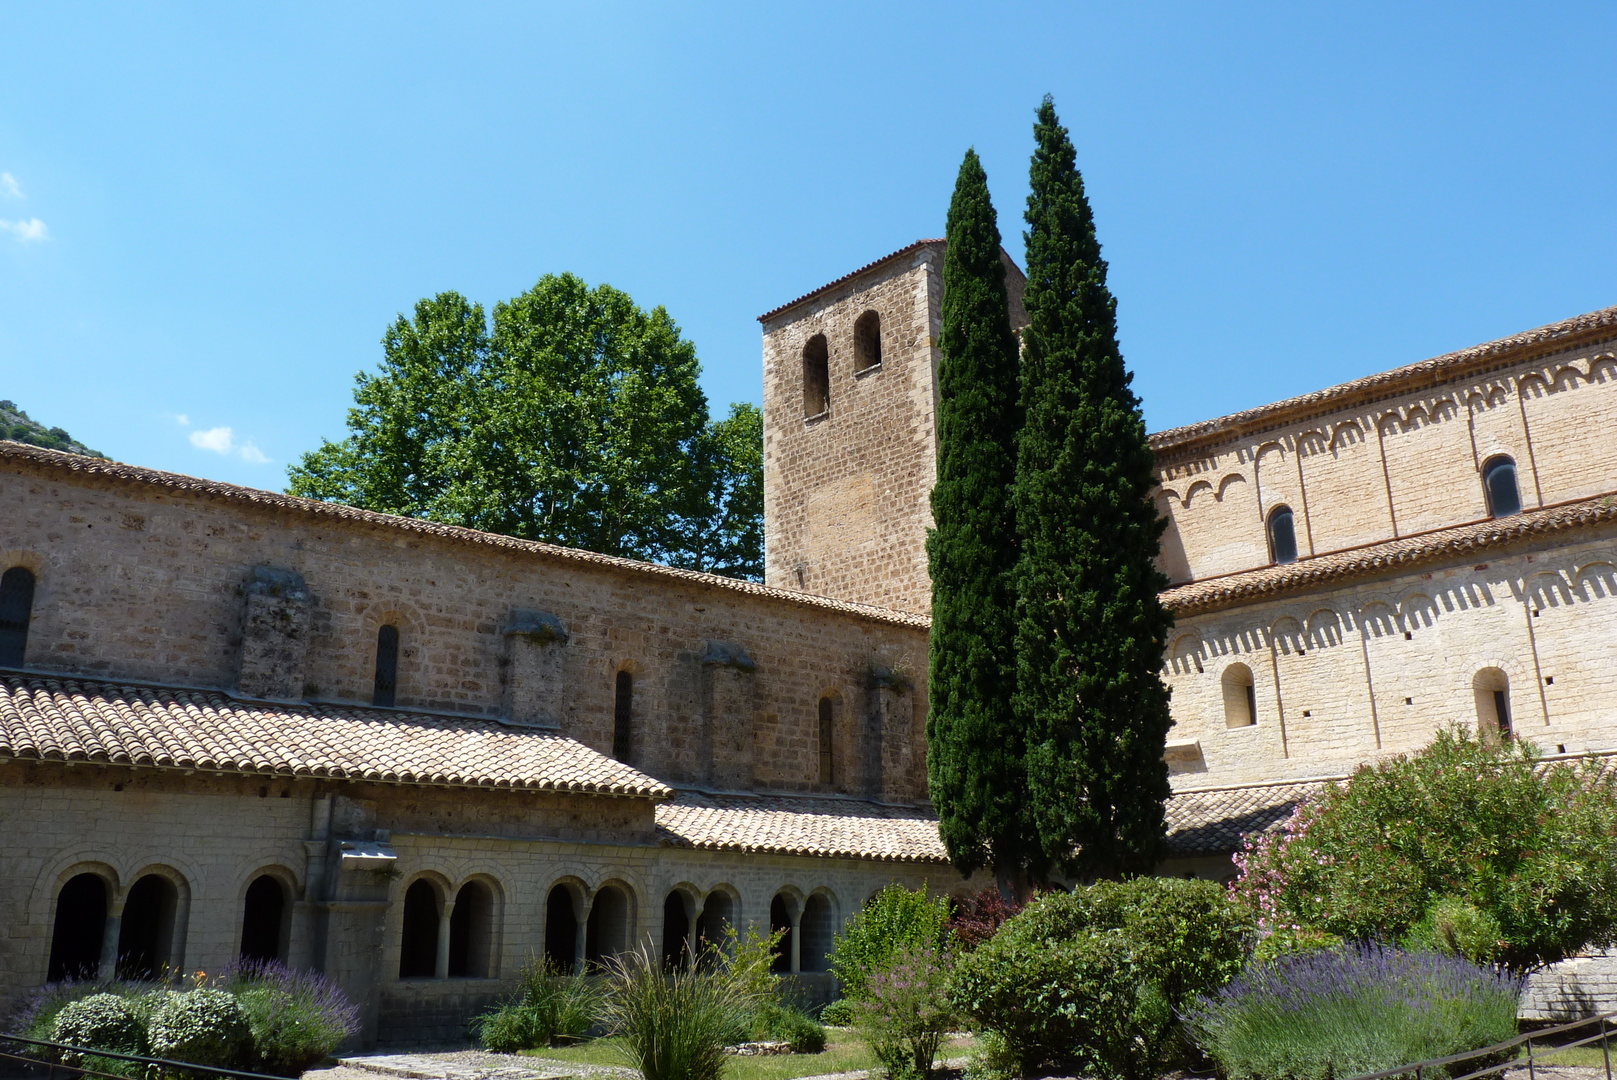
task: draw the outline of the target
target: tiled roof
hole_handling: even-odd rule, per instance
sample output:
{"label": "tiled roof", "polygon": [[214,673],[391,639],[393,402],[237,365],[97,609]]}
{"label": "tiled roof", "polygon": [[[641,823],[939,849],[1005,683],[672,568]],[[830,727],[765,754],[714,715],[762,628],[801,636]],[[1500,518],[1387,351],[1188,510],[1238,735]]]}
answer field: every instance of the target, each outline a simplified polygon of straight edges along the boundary
{"label": "tiled roof", "polygon": [[1424,563],[1470,557],[1500,547],[1577,528],[1617,522],[1617,496],[1607,494],[1496,519],[1443,529],[1276,566],[1265,567],[1173,587],[1160,594],[1161,601],[1177,615],[1183,616],[1318,587],[1347,578],[1415,567]]}
{"label": "tiled roof", "polygon": [[1288,817],[1298,801],[1319,792],[1327,781],[1314,780],[1299,782],[1177,792],[1166,803],[1169,850],[1176,856],[1211,855],[1238,851],[1243,834],[1266,831]]}
{"label": "tiled roof", "polygon": [[1151,445],[1159,456],[1211,445],[1247,434],[1427,387],[1536,357],[1617,336],[1617,307],[1610,307],[1521,333],[1300,396],[1150,435]]}
{"label": "tiled roof", "polygon": [[805,294],[760,315],[757,319],[761,324],[774,316],[887,262],[930,245],[943,245],[945,240],[940,238],[918,240],[896,251],[881,257]]}
{"label": "tiled roof", "polygon": [[767,587],[757,583],[485,532],[420,519],[395,516],[322,501],[285,495],[0,440],[0,464],[19,464],[81,478],[101,478],[208,499],[215,499],[298,514],[319,520],[349,522],[402,533],[429,536],[472,545],[546,557],[568,563],[605,567],[645,576],[682,581],[703,587],[742,593],[865,618],[879,622],[925,629],[930,625],[929,617],[810,594]]}
{"label": "tiled roof", "polygon": [[492,720],[326,704],[275,704],[242,700],[217,690],[182,689],[0,672],[0,759],[95,763],[248,775],[358,780],[432,786],[511,788],[572,793],[668,798],[673,792],[659,781],[553,732],[509,727]]}
{"label": "tiled roof", "polygon": [[821,799],[784,796],[718,795],[681,791],[674,801],[657,806],[656,818],[663,844],[675,847],[906,862],[946,863],[948,859],[938,833],[937,818],[926,810],[885,805],[853,799]]}

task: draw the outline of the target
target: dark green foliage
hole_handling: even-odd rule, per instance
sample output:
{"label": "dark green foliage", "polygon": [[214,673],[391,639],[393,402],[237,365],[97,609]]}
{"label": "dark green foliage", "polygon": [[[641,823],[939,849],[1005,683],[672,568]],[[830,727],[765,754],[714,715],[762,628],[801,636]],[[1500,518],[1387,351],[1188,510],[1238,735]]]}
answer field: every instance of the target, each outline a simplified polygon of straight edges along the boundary
{"label": "dark green foliage", "polygon": [[482,308],[451,292],[417,303],[413,318],[399,317],[383,338],[384,360],[379,373],[358,375],[347,440],[325,443],[289,469],[290,493],[617,555],[755,579],[762,575],[761,425],[752,406],[737,406],[727,419],[710,424],[695,349],[663,308],[643,311],[625,294],[604,284],[592,289],[572,274],[545,276],[528,292],[495,307],[491,326]]}
{"label": "dark green foliage", "polygon": [[858,999],[862,993],[867,973],[885,964],[895,953],[904,948],[931,949],[940,953],[948,947],[949,904],[946,898],[929,896],[925,888],[913,891],[895,883],[878,892],[844,927],[835,939],[830,968],[848,999]]}
{"label": "dark green foliage", "polygon": [[853,1024],[853,1003],[851,999],[844,997],[825,1005],[821,1010],[819,1018],[824,1025],[845,1027]]}
{"label": "dark green foliage", "polygon": [[1502,928],[1493,916],[1460,899],[1447,897],[1435,902],[1423,918],[1411,929],[1405,944],[1413,950],[1442,952],[1478,964],[1489,964],[1498,960],[1504,945]]}
{"label": "dark green foliage", "polygon": [[[1269,926],[1302,926],[1328,931],[1347,939],[1404,940],[1440,901],[1457,896],[1493,921],[1501,940],[1497,957],[1520,970],[1555,962],[1584,948],[1617,942],[1617,774],[1597,761],[1544,762],[1531,744],[1479,742],[1461,729],[1443,731],[1422,751],[1361,768],[1345,783],[1328,786],[1314,803],[1305,803],[1278,832],[1248,839],[1236,891]],[[1494,932],[1477,923],[1464,928],[1464,937]]]}
{"label": "dark green foliage", "polygon": [[819,1053],[825,1049],[826,1031],[821,1023],[802,1009],[792,1004],[775,1000],[765,1000],[754,1014],[750,1039],[758,1041],[788,1041],[794,1053]]}
{"label": "dark green foliage", "polygon": [[10,400],[0,400],[0,440],[8,440],[55,450],[106,459],[104,455],[74,440],[63,428],[55,427],[47,429],[42,425],[30,419],[25,412]]}
{"label": "dark green foliage", "polygon": [[1143,878],[1125,882],[1108,882],[1042,897],[1006,922],[994,937],[962,960],[956,976],[956,1000],[960,1007],[997,1035],[1025,1071],[1051,1065],[1094,1069],[1097,1076],[1138,1077],[1153,1075],[1174,1045],[1175,1010],[1201,994],[1218,988],[1242,971],[1255,930],[1251,915],[1214,882]]}
{"label": "dark green foliage", "polygon": [[83,999],[67,1003],[56,1015],[49,1040],[66,1045],[143,1056],[147,1051],[147,1036],[144,1023],[127,998],[111,993],[99,993]]}
{"label": "dark green foliage", "polygon": [[927,728],[929,791],[940,817],[940,833],[956,867],[966,874],[990,864],[1001,879],[1021,879],[1030,866],[1044,867],[1036,837],[1027,820],[1023,745],[1010,711],[1015,679],[1013,577],[1018,552],[1010,496],[1016,465],[1015,435],[1018,423],[1017,344],[1010,327],[1001,240],[983,169],[974,151],[966,151],[948,214],[940,344],[937,479],[930,499],[936,527],[929,532],[927,546],[932,587],[932,617]]}
{"label": "dark green foliage", "polygon": [[168,995],[153,1013],[149,1028],[149,1042],[153,1056],[206,1066],[235,1069],[246,1064],[252,1049],[252,1035],[247,1014],[235,997],[226,991],[209,988],[200,988],[188,992]]}
{"label": "dark green foliage", "polygon": [[581,1037],[597,1024],[605,1008],[604,994],[598,982],[591,978],[562,972],[547,962],[529,962],[522,971],[520,992],[497,1008],[478,1017],[473,1023],[483,1048],[497,1052],[512,1052],[549,1046],[558,1037]]}
{"label": "dark green foliage", "polygon": [[1017,571],[1017,726],[1025,733],[1029,800],[1043,851],[1078,874],[1149,872],[1165,855],[1164,801],[1170,792],[1163,748],[1171,721],[1160,669],[1172,616],[1157,599],[1168,580],[1154,566],[1164,525],[1150,499],[1155,472],[1140,407],[1116,341],[1115,306],[1071,141],[1047,96],[1039,110],[1027,213],[1027,313],[1021,369],[1022,422],[1013,502],[1022,549]]}

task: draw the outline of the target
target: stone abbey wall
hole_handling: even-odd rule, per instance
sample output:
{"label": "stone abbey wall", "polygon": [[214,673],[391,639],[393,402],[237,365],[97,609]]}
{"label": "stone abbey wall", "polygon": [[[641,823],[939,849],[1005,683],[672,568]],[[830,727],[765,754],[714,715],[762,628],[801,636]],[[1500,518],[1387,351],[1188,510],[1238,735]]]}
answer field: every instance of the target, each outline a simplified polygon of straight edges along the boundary
{"label": "stone abbey wall", "polygon": [[1278,506],[1292,509],[1299,557],[1313,556],[1488,518],[1482,470],[1489,461],[1503,455],[1515,461],[1522,507],[1538,508],[1617,489],[1617,355],[1609,329],[1603,339],[1541,355],[1531,355],[1491,371],[1460,370],[1448,378],[1421,378],[1399,388],[1396,372],[1379,378],[1390,384],[1375,401],[1300,409],[1273,406],[1273,419],[1228,423],[1222,437],[1199,434],[1201,428],[1219,429],[1220,420],[1197,426],[1194,439],[1171,432],[1154,437],[1161,479],[1157,505],[1171,523],[1163,539],[1162,568],[1174,582],[1198,580],[1266,565],[1272,559],[1265,523]]}
{"label": "stone abbey wall", "polygon": [[[930,611],[930,587],[924,537],[931,526],[930,493],[935,480],[937,339],[941,328],[943,241],[929,241],[912,246],[763,318],[766,541],[766,582],[771,586],[842,598],[915,613]],[[805,357],[815,357],[819,341],[826,350],[829,401],[805,392]],[[1005,256],[1013,327],[1026,325],[1021,299],[1025,277]],[[871,364],[858,332],[871,311],[880,320],[880,363]]]}
{"label": "stone abbey wall", "polygon": [[[925,620],[786,596],[755,586],[374,515],[326,513],[299,500],[212,485],[189,491],[169,483],[74,471],[20,454],[0,459],[0,519],[6,522],[0,562],[30,567],[37,581],[25,663],[42,670],[194,686],[236,688],[255,696],[370,703],[375,682],[379,627],[394,624],[400,633],[396,705],[549,723],[601,753],[612,753],[617,673],[633,676],[630,763],[667,781],[720,788],[848,793],[907,803],[925,796]],[[820,782],[819,701],[834,703],[832,782]],[[537,614],[553,616],[566,640],[556,639]]]}

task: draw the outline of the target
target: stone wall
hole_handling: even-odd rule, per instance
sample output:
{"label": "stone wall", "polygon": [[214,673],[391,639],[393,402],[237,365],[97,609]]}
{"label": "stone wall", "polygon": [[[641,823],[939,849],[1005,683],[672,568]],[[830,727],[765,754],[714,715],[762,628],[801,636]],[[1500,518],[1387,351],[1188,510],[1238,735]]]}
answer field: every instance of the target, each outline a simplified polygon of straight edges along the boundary
{"label": "stone wall", "polygon": [[1231,437],[1181,450],[1171,439],[1158,442],[1159,508],[1169,520],[1160,565],[1174,582],[1208,578],[1269,564],[1271,557],[1265,523],[1278,506],[1292,510],[1299,557],[1307,557],[1488,518],[1481,467],[1501,454],[1515,461],[1522,506],[1530,509],[1617,490],[1617,445],[1609,435],[1617,428],[1617,359],[1608,340],[1476,375],[1414,386],[1370,403],[1272,426],[1231,424]]}
{"label": "stone wall", "polygon": [[[925,547],[936,458],[936,373],[941,315],[943,242],[921,244],[764,319],[763,324],[767,584],[918,613],[930,610],[930,587]],[[803,356],[818,337],[828,348],[829,402],[825,409],[806,416]],[[876,312],[881,326],[881,363],[860,369],[863,359],[856,347],[856,323],[869,312]],[[1023,274],[1005,257],[1013,327],[1026,325],[1022,308]]]}
{"label": "stone wall", "polygon": [[[624,563],[463,533],[464,539],[393,526],[391,519],[346,520],[304,511],[295,500],[176,491],[173,486],[85,475],[22,458],[0,458],[0,520],[7,522],[3,565],[28,565],[38,578],[25,660],[31,669],[240,690],[253,696],[370,703],[375,683],[378,630],[388,624],[400,631],[396,705],[552,724],[596,750],[611,754],[617,674],[632,675],[631,764],[668,781],[786,791],[866,792],[866,762],[875,747],[905,772],[882,781],[884,797],[903,802],[925,797],[925,679],[917,677],[907,732],[882,717],[873,671],[925,672],[925,623],[877,612],[863,614],[698,575],[647,571]],[[819,784],[818,703],[823,696],[834,701],[834,784]],[[715,645],[747,654],[748,672],[703,662]],[[723,770],[714,772],[714,732],[727,727]],[[728,684],[715,698],[714,679]]]}

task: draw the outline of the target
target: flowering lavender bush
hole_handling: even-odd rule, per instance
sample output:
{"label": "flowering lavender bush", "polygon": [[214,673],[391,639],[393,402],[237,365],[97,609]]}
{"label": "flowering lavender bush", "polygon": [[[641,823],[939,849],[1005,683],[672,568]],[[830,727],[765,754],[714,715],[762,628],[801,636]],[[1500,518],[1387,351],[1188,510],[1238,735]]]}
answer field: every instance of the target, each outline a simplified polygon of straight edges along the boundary
{"label": "flowering lavender bush", "polygon": [[854,1020],[891,1080],[921,1080],[929,1074],[943,1040],[955,1017],[950,998],[953,959],[951,952],[930,943],[903,945],[880,963],[865,969],[863,991],[853,1004]]}
{"label": "flowering lavender bush", "polygon": [[[1442,732],[1420,753],[1361,768],[1344,784],[1328,786],[1315,801],[1302,803],[1278,831],[1248,838],[1236,861],[1240,873],[1232,891],[1255,913],[1264,931],[1320,929],[1350,940],[1404,941],[1444,898],[1462,897],[1486,918],[1469,919],[1464,934],[1439,935],[1435,940],[1464,939],[1473,955],[1495,955],[1519,970],[1547,964],[1587,947],[1617,941],[1617,860],[1614,856],[1613,822],[1617,820],[1617,773],[1594,761],[1543,763],[1536,748],[1522,742],[1484,743],[1457,729]],[[1492,947],[1478,928],[1498,926],[1497,947]]]}
{"label": "flowering lavender bush", "polygon": [[277,1075],[295,1077],[331,1054],[345,1039],[359,1031],[358,1012],[335,983],[320,973],[292,970],[275,961],[241,960],[227,969],[217,981],[220,987],[235,997],[245,1014],[252,1036],[253,1070]]}
{"label": "flowering lavender bush", "polygon": [[[1456,957],[1432,952],[1411,953],[1383,945],[1361,944],[1283,957],[1270,964],[1255,964],[1220,991],[1197,1000],[1183,1017],[1186,1032],[1231,1080],[1324,1080],[1392,1068],[1403,1064],[1480,1049],[1514,1036],[1522,978],[1499,968],[1483,968]],[[1460,1070],[1468,1072],[1484,1063],[1471,1061]]]}

